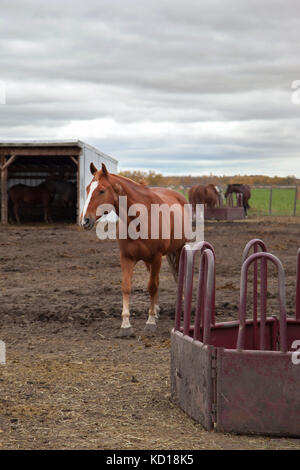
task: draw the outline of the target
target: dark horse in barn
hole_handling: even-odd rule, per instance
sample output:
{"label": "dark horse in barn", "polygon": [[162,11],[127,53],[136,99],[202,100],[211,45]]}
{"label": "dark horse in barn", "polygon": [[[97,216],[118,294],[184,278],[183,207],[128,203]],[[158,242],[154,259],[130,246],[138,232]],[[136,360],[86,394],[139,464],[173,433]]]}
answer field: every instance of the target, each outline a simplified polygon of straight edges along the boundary
{"label": "dark horse in barn", "polygon": [[225,194],[226,199],[230,194],[234,193],[238,194],[242,194],[243,198],[243,204],[245,215],[246,217],[247,215],[247,211],[250,207],[248,203],[249,200],[251,196],[251,190],[249,185],[245,184],[228,184]]}
{"label": "dark horse in barn", "polygon": [[19,210],[21,206],[36,206],[40,205],[43,207],[44,217],[44,222],[51,222],[51,217],[49,211],[49,207],[52,199],[52,195],[44,181],[36,186],[30,186],[22,184],[18,184],[13,186],[9,189],[8,194],[9,207],[12,211],[18,224],[20,224]]}
{"label": "dark horse in barn", "polygon": [[61,205],[65,208],[72,208],[76,207],[77,194],[76,185],[75,183],[67,181],[62,178],[58,176],[51,176],[45,180],[45,184],[52,195],[53,199],[52,203]]}

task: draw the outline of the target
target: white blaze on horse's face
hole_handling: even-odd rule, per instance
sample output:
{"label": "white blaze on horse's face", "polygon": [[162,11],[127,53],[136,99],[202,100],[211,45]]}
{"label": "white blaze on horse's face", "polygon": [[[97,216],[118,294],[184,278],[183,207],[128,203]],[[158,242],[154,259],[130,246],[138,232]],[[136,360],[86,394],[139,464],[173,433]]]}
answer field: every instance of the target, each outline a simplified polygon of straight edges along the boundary
{"label": "white blaze on horse's face", "polygon": [[88,196],[87,194],[87,199],[86,199],[82,215],[82,219],[81,223],[83,227],[88,228],[89,228],[90,222],[90,220],[86,218],[86,214],[91,200],[93,194],[95,190],[98,186],[98,182],[97,181],[93,181],[90,186]]}

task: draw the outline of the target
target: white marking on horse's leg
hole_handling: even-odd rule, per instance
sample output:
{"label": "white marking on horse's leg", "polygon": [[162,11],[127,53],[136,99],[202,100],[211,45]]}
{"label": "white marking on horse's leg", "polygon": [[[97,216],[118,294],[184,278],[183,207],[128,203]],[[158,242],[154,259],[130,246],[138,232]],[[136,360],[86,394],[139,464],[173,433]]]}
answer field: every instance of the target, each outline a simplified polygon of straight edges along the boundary
{"label": "white marking on horse's leg", "polygon": [[122,311],[122,321],[121,328],[129,328],[131,327],[130,320],[130,314],[129,310],[124,310],[126,311]]}
{"label": "white marking on horse's leg", "polygon": [[84,220],[86,212],[88,208],[92,195],[94,191],[97,187],[99,182],[95,181],[91,183],[90,190],[84,206],[82,216],[82,220]]}
{"label": "white marking on horse's leg", "polygon": [[159,306],[153,302],[152,304],[152,301],[148,312],[148,319],[146,323],[147,324],[156,325],[156,319],[160,318],[159,317],[158,312]]}
{"label": "white marking on horse's leg", "polygon": [[146,323],[147,324],[156,325],[156,320],[155,315],[151,314],[149,314],[148,319]]}
{"label": "white marking on horse's leg", "polygon": [[131,289],[131,281],[134,267],[136,263],[135,260],[130,259],[125,256],[121,253],[121,264],[123,277],[122,280],[122,287],[123,305],[122,314],[121,335],[126,336],[131,335],[133,331],[131,327],[129,318],[130,318],[129,302]]}
{"label": "white marking on horse's leg", "polygon": [[123,297],[123,308],[121,316],[122,316],[122,321],[121,328],[129,328],[131,327],[130,320],[129,301],[129,295],[126,295],[126,293]]}

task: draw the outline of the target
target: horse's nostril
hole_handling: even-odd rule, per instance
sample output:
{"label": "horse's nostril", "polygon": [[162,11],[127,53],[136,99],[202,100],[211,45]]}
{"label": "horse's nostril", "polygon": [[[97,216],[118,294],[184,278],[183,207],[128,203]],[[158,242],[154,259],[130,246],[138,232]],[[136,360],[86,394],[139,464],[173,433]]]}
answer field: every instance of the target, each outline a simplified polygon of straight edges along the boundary
{"label": "horse's nostril", "polygon": [[84,225],[88,225],[90,221],[90,219],[89,218],[85,218],[84,221]]}

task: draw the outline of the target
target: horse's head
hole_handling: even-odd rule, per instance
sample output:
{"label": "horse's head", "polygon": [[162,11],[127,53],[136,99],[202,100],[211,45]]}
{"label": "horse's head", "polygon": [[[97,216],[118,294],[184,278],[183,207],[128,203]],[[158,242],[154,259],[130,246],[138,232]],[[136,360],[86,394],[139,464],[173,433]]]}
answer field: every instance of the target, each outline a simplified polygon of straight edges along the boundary
{"label": "horse's head", "polygon": [[113,206],[116,202],[116,193],[114,188],[113,188],[109,173],[104,163],[102,163],[102,168],[98,171],[92,162],[90,165],[90,170],[93,177],[86,189],[87,196],[80,220],[83,227],[87,230],[91,230],[96,222],[104,213],[99,212],[99,206],[109,205]]}

